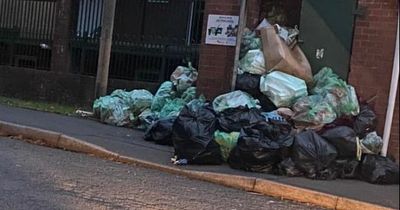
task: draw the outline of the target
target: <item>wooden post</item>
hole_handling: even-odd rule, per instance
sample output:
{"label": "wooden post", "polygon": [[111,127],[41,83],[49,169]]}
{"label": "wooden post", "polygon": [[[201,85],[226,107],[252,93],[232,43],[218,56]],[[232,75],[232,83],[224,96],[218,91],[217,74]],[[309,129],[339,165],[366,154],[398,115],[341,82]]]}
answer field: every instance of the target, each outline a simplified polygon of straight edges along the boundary
{"label": "wooden post", "polygon": [[98,66],[96,79],[95,90],[95,97],[98,98],[107,94],[108,79],[109,71],[110,58],[111,54],[112,41],[114,22],[115,11],[116,5],[116,0],[103,0],[103,8],[102,21],[100,42],[98,62]]}
{"label": "wooden post", "polygon": [[246,26],[247,12],[247,0],[241,0],[240,11],[239,21],[239,25],[237,37],[235,53],[234,64],[232,76],[231,91],[233,91],[235,90],[237,75],[237,71],[239,64],[239,59],[241,43],[242,43],[243,32]]}

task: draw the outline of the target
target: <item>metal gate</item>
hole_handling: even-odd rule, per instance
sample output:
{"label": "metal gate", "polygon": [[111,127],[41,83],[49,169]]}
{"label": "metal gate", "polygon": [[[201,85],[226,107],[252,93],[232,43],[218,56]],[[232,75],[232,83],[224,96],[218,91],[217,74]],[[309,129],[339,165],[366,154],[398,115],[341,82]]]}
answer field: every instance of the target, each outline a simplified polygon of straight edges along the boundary
{"label": "metal gate", "polygon": [[333,68],[336,73],[344,79],[347,79],[350,66],[350,60],[353,36],[355,13],[357,4],[357,0],[303,0],[300,28],[300,40],[304,42],[301,46],[304,52],[308,58],[313,69],[314,73],[326,66]]}
{"label": "metal gate", "polygon": [[[110,78],[125,79],[146,82],[161,82],[167,79],[176,66],[191,62],[196,66],[198,62],[198,53],[201,35],[204,5],[204,1],[200,0],[118,0],[114,25],[113,45],[110,66]],[[103,0],[78,0],[76,4],[76,21],[72,39],[73,57],[72,72],[88,75],[95,75],[97,70],[97,64],[100,30],[101,32],[101,17]]]}

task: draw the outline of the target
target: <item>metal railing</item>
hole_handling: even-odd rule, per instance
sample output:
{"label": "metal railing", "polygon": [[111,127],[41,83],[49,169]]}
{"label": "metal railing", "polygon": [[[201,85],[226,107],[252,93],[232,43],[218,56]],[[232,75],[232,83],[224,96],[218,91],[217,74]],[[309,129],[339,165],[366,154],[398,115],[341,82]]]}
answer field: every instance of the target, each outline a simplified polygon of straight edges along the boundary
{"label": "metal railing", "polygon": [[5,65],[23,67],[38,69],[49,70],[51,61],[51,46],[55,22],[56,8],[56,0],[33,0],[29,1],[23,0],[0,0],[0,65]]}
{"label": "metal railing", "polygon": [[[204,1],[200,0],[118,0],[117,3],[110,68],[110,78],[124,79],[147,82],[160,82],[167,79],[177,65],[183,65],[189,61],[197,65],[203,18]],[[78,12],[71,42],[72,50],[72,72],[87,75],[95,75],[97,70],[97,64],[99,41],[101,26],[102,0],[79,0],[76,6]]]}

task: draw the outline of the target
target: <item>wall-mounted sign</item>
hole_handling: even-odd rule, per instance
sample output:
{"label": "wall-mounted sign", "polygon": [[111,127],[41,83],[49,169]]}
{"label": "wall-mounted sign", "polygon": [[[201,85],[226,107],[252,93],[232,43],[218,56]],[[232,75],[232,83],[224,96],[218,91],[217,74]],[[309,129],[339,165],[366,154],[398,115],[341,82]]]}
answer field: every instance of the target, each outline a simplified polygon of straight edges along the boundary
{"label": "wall-mounted sign", "polygon": [[236,45],[236,39],[238,31],[239,23],[239,16],[217,15],[209,15],[208,19],[206,35],[206,44],[234,46]]}

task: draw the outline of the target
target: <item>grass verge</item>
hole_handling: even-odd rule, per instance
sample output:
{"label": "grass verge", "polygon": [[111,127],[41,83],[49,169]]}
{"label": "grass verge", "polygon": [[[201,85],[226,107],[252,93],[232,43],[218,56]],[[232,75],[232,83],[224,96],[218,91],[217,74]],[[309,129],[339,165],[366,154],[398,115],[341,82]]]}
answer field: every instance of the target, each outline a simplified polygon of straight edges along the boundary
{"label": "grass verge", "polygon": [[36,101],[26,100],[11,98],[0,96],[0,104],[1,104],[13,107],[23,108],[35,110],[39,111],[55,113],[69,116],[75,114],[76,107],[54,103],[52,103],[41,101]]}

